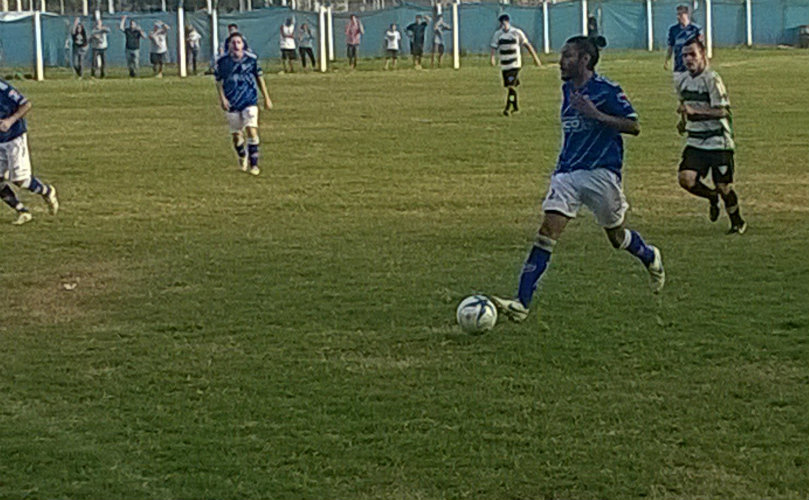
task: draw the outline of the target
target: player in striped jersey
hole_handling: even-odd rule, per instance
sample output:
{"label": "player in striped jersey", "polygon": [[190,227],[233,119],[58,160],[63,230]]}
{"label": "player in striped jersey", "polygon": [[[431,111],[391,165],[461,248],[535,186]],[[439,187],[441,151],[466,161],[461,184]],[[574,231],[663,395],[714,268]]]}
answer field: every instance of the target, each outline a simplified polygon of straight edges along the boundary
{"label": "player in striped jersey", "polygon": [[576,36],[568,39],[562,50],[560,61],[561,78],[565,81],[562,88],[561,118],[563,141],[556,167],[551,177],[549,189],[542,206],[544,216],[535,241],[525,262],[520,276],[517,297],[513,299],[490,297],[500,312],[513,321],[520,322],[527,318],[531,302],[539,281],[547,268],[556,242],[571,219],[575,218],[582,204],[590,209],[614,248],[626,250],[645,266],[649,274],[652,291],[657,294],[664,286],[665,278],[661,253],[656,247],[646,243],[638,232],[626,228],[625,216],[628,206],[622,187],[623,141],[621,134],[639,135],[640,130],[636,113],[620,86],[594,72],[599,58],[599,48],[607,44],[603,37]]}
{"label": "player in striped jersey", "polygon": [[[696,37],[683,46],[682,54],[687,71],[679,74],[675,82],[680,101],[678,112],[681,117],[677,130],[687,135],[686,146],[683,152],[678,175],[679,184],[690,193],[709,200],[709,219],[716,222],[720,212],[718,203],[721,196],[731,222],[728,234],[743,234],[748,227],[740,214],[738,196],[732,188],[734,169],[734,154],[735,144],[733,139],[732,118],[727,92],[720,76],[708,66],[704,44]],[[711,174],[715,189],[711,189],[701,181]]]}
{"label": "player in striped jersey", "polygon": [[541,66],[541,62],[535,50],[522,30],[511,26],[510,17],[506,14],[499,16],[500,27],[494,34],[491,40],[491,66],[496,65],[495,54],[498,54],[504,85],[507,89],[507,97],[506,104],[503,114],[508,117],[511,112],[519,111],[516,87],[520,84],[518,76],[522,66],[521,47],[525,45],[537,66]]}

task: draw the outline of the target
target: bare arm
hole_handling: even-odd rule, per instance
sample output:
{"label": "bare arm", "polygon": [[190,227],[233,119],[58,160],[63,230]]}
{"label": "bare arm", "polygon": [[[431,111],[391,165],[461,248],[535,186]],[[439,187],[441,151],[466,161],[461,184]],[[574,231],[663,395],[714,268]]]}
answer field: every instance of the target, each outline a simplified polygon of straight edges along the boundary
{"label": "bare arm", "polygon": [[29,112],[32,107],[30,100],[19,106],[17,110],[11,115],[4,119],[0,120],[0,131],[5,132],[9,130],[17,121],[21,119]]}
{"label": "bare arm", "polygon": [[123,16],[120,22],[119,26],[119,30],[123,32],[124,30],[125,32],[125,23],[127,16]]}
{"label": "bare arm", "polygon": [[495,66],[496,64],[495,56],[496,52],[497,51],[493,48],[491,48],[490,53],[490,62],[492,66]]}
{"label": "bare arm", "polygon": [[224,93],[223,85],[221,81],[217,81],[216,84],[220,105],[225,112],[230,111],[230,105]]}
{"label": "bare arm", "polygon": [[531,55],[534,60],[535,64],[538,66],[542,66],[542,64],[537,53],[532,45],[526,40],[524,43],[524,45]]}
{"label": "bare arm", "polygon": [[672,56],[673,52],[673,48],[672,46],[668,46],[664,63],[664,69],[668,69],[669,62]]}
{"label": "bare arm", "polygon": [[692,121],[705,121],[725,118],[729,116],[729,109],[726,107],[715,107],[704,109],[696,109],[689,105],[682,105],[683,112],[687,120]]}
{"label": "bare arm", "polygon": [[265,80],[262,75],[257,78],[258,82],[260,91],[264,99],[264,108],[268,110],[272,109],[272,103]]}

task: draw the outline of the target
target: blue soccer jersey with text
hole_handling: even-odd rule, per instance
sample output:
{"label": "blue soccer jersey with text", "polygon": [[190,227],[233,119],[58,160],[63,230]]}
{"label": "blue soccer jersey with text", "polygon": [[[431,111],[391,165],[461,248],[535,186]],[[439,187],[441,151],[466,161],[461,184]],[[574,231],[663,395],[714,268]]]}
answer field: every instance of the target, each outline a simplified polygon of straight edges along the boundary
{"label": "blue soccer jersey with text", "polygon": [[[0,119],[5,119],[14,114],[20,107],[28,102],[26,98],[7,82],[0,78]],[[8,130],[4,132],[0,132],[0,143],[9,142],[24,134],[27,130],[26,120],[24,118],[16,121],[14,125]]]}
{"label": "blue soccer jersey with text", "polygon": [[258,80],[263,74],[256,55],[245,51],[242,58],[237,60],[229,53],[222,56],[216,61],[215,76],[216,80],[222,83],[224,93],[230,105],[229,111],[234,112],[241,111],[248,107],[257,105],[258,91]]}
{"label": "blue soccer jersey with text", "polygon": [[593,119],[585,117],[571,106],[571,97],[574,92],[588,97],[600,112],[614,116],[636,119],[637,114],[620,86],[601,76],[595,74],[583,87],[574,90],[573,83],[569,81],[564,83],[562,87],[563,98],[561,110],[561,120],[563,135],[563,144],[559,155],[555,173],[604,168],[611,170],[620,176],[623,160],[623,142],[620,132]]}
{"label": "blue soccer jersey with text", "polygon": [[691,23],[684,27],[681,24],[677,23],[669,27],[667,45],[673,49],[674,59],[674,63],[673,72],[685,72],[687,69],[683,61],[682,52],[683,48],[687,42],[701,35],[701,29],[698,25]]}

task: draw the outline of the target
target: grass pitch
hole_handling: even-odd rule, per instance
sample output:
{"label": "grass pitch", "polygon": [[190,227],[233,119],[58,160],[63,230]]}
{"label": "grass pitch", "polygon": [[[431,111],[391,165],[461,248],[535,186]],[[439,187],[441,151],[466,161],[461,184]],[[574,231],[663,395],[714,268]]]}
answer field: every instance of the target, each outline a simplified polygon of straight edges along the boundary
{"label": "grass pitch", "polygon": [[804,498],[808,496],[809,406],[807,355],[809,133],[805,117],[809,55],[798,51],[719,50],[713,62],[729,88],[737,131],[737,190],[751,230],[741,238],[724,236],[726,217],[709,224],[706,205],[677,187],[676,168],[683,141],[676,133],[675,97],[660,54],[606,51],[600,72],[621,83],[641,116],[642,134],[626,140],[625,188],[632,207],[627,222],[662,249],[669,280],[659,300],[648,293],[646,271],[627,253],[614,251],[588,213],[568,226],[545,276],[530,320],[518,326],[504,323],[485,336],[464,336],[454,325],[455,304],[471,292],[510,293],[539,221],[538,209],[559,148],[559,81],[557,68],[522,70],[521,114],[504,119],[499,72],[481,60],[465,60],[463,70],[380,72],[380,61],[362,61],[364,71],[268,76],[275,110],[262,113],[262,176],[254,178],[238,172],[210,77],[95,81],[55,80],[18,84],[34,104],[29,125],[35,175],[57,186],[64,207],[57,217],[48,216],[40,199],[24,195],[36,219],[22,228],[3,227],[3,273],[0,354],[0,498]]}

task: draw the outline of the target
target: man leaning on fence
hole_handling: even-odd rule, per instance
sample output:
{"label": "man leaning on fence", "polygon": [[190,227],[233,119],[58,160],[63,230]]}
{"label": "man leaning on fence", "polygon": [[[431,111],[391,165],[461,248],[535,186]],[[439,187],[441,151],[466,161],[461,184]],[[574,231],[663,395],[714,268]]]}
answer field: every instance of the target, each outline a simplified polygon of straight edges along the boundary
{"label": "man leaning on fence", "polygon": [[127,65],[130,77],[136,77],[139,69],[139,62],[140,40],[146,38],[146,34],[134,20],[129,20],[129,26],[125,28],[127,16],[124,16],[121,20],[119,28],[125,35],[125,49]]}

